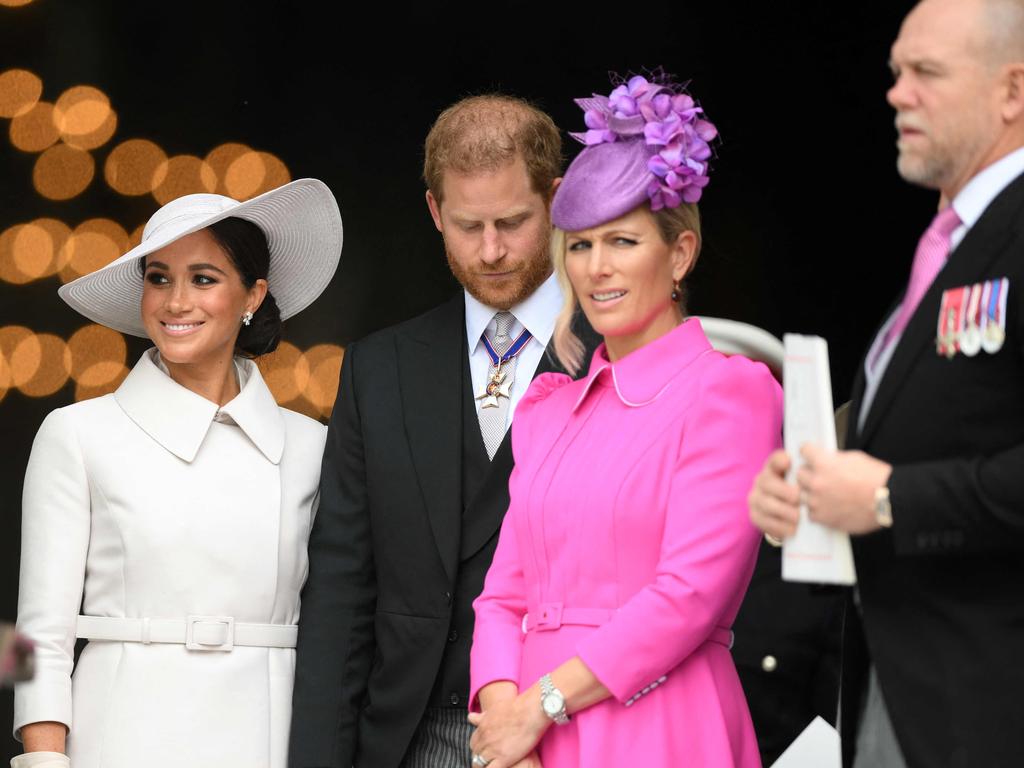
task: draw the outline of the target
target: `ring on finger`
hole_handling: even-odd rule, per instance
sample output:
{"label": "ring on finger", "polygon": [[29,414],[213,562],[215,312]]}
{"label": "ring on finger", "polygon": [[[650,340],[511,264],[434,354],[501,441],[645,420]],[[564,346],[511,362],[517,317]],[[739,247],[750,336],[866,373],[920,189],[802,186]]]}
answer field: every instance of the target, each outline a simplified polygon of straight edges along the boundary
{"label": "ring on finger", "polygon": [[472,765],[480,768],[484,768],[492,761],[485,758],[479,754],[472,754]]}
{"label": "ring on finger", "polygon": [[783,543],[782,540],[766,532],[765,531],[764,537],[768,544],[776,548],[781,547]]}

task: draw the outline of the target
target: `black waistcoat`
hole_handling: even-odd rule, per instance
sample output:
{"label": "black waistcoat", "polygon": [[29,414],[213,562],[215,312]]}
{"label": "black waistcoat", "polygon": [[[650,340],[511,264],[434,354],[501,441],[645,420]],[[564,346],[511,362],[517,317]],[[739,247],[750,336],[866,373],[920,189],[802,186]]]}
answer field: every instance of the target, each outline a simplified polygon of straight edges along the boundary
{"label": "black waistcoat", "polygon": [[[469,656],[474,624],[472,603],[482,590],[485,575],[493,557],[498,537],[497,532],[488,544],[460,562],[453,597],[452,612],[444,655],[430,697],[429,706],[466,708],[468,702],[469,688]],[[491,462],[487,455],[480,430],[467,354],[463,353],[462,401],[462,453],[461,457],[462,491],[462,527],[464,532],[469,522],[467,511],[491,470]]]}

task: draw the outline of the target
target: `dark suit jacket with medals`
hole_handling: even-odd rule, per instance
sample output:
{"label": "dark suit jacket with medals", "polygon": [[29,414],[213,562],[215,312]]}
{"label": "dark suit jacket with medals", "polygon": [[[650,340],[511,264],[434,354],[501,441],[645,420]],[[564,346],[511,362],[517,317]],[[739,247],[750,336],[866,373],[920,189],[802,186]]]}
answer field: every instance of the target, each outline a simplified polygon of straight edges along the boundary
{"label": "dark suit jacket with medals", "polygon": [[[1024,329],[1024,179],[1021,175],[995,198],[951,255],[907,325],[881,381],[862,428],[857,428],[865,385],[863,367],[854,387],[847,448],[860,449],[895,466],[889,482],[894,528],[853,539],[861,612],[849,606],[845,639],[842,714],[845,765],[851,765],[868,659],[875,665],[894,730],[909,768],[1018,766],[1024,764],[1024,660]],[[947,289],[1007,277],[1006,341],[996,354],[940,356],[936,347],[936,326],[942,293]]]}
{"label": "dark suit jacket with medals", "polygon": [[[337,401],[331,420],[322,473],[320,506],[310,538],[310,572],[302,597],[289,764],[294,768],[389,768],[400,763],[427,706],[467,708],[469,648],[473,632],[472,602],[482,589],[508,503],[508,478],[513,464],[509,433],[490,462],[481,435],[472,391],[465,334],[465,299],[462,293],[421,316],[350,345],[346,351]],[[557,369],[550,349],[541,358],[536,373]]]}

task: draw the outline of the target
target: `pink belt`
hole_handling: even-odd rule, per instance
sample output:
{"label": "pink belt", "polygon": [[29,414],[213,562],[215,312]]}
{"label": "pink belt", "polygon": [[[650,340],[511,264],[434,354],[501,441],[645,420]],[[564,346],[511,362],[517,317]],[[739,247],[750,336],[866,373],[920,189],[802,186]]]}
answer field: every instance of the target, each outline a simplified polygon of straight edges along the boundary
{"label": "pink belt", "polygon": [[[609,621],[616,615],[617,611],[612,609],[562,607],[562,603],[541,603],[536,611],[527,613],[523,618],[522,627],[524,634],[530,631],[553,631],[564,625],[601,626]],[[707,640],[731,649],[734,637],[732,630],[726,627],[715,626]]]}

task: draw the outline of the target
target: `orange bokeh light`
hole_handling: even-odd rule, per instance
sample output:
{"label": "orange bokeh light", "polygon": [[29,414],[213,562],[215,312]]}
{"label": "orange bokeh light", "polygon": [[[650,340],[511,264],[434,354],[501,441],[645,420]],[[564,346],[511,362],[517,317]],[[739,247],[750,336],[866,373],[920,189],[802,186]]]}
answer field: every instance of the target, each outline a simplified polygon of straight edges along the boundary
{"label": "orange bokeh light", "polygon": [[65,91],[56,101],[53,114],[54,122],[62,139],[67,143],[81,149],[95,149],[109,141],[117,127],[117,117],[110,105],[108,97],[98,89],[91,86],[76,86]]}
{"label": "orange bokeh light", "polygon": [[118,123],[117,113],[113,110],[109,110],[104,120],[95,130],[88,133],[75,135],[69,134],[62,134],[62,139],[67,143],[81,149],[92,150],[100,147],[108,142],[116,131]]}
{"label": "orange bokeh light", "polygon": [[11,122],[9,128],[9,137],[12,144],[17,148],[26,152],[41,152],[56,143],[59,138],[59,133],[53,119],[54,106],[47,102],[39,101],[30,108],[16,116]]}
{"label": "orange bokeh light", "polygon": [[124,336],[116,331],[98,324],[91,324],[81,328],[72,335],[68,341],[70,357],[69,373],[78,383],[91,388],[100,387],[114,380],[126,363],[127,355],[127,346]]}
{"label": "orange bokeh light", "polygon": [[[21,326],[6,326],[0,328],[0,354],[5,360],[7,364],[7,377],[5,383],[8,388],[15,388],[21,383],[30,379],[35,373],[35,369],[32,365],[32,359],[25,360],[25,350],[22,351],[22,357],[19,364],[21,366],[20,371],[16,371],[14,363],[14,353],[27,340],[34,337],[34,333],[28,328]],[[29,370],[24,370],[27,362]],[[35,367],[39,366],[37,360]]]}
{"label": "orange bokeh light", "polygon": [[95,173],[95,163],[90,153],[66,144],[59,144],[48,149],[37,158],[33,172],[33,182],[36,189],[43,196],[53,200],[66,200],[74,197],[83,192],[92,180]]}
{"label": "orange bokeh light", "polygon": [[116,390],[131,371],[126,366],[107,361],[98,363],[85,371],[76,384],[74,397],[76,401],[86,400],[108,394]]}
{"label": "orange bokeh light", "polygon": [[281,342],[275,352],[262,356],[256,361],[268,387],[278,403],[286,403],[300,397],[308,383],[310,374],[308,363],[300,350],[294,345],[288,342]]}
{"label": "orange bokeh light", "polygon": [[239,156],[230,164],[224,177],[224,187],[229,197],[239,200],[246,200],[284,184],[291,180],[290,173],[284,163],[272,154],[264,152],[249,152]]}
{"label": "orange bokeh light", "polygon": [[129,236],[129,248],[134,248],[141,243],[145,228],[145,224],[141,224],[131,232]]}
{"label": "orange bokeh light", "polygon": [[64,91],[54,104],[54,122],[61,134],[80,135],[91,133],[102,125],[111,109],[109,99],[103,92],[93,86],[75,86]]}
{"label": "orange bokeh light", "polygon": [[0,74],[0,117],[7,118],[14,118],[26,112],[34,106],[41,97],[43,86],[41,79],[32,72],[22,69],[11,69]]}
{"label": "orange bokeh light", "polygon": [[22,284],[53,275],[63,266],[64,246],[71,230],[63,223],[55,219],[45,218],[25,224],[16,225],[0,234],[0,279],[13,284]]}
{"label": "orange bokeh light", "polygon": [[0,349],[0,402],[2,402],[10,388],[11,380],[11,370],[7,358],[2,349]]}
{"label": "orange bokeh light", "polygon": [[319,415],[329,416],[337,394],[340,372],[344,351],[342,347],[331,344],[321,344],[308,349],[304,355],[310,371],[309,379],[303,393],[308,401],[319,410]]}
{"label": "orange bokeh light", "polygon": [[11,362],[15,375],[15,381],[19,380],[19,364],[24,361],[22,371],[27,369],[31,364],[35,364],[35,372],[27,379],[18,383],[19,389],[25,394],[31,397],[44,397],[54,394],[66,384],[69,376],[69,358],[67,344],[58,336],[51,334],[36,334],[22,341],[15,350]]}
{"label": "orange bokeh light", "polygon": [[153,142],[143,139],[133,139],[124,142],[115,147],[107,158],[105,166],[105,179],[111,188],[123,195],[134,196],[150,193],[163,182],[167,172],[167,157],[163,150]]}
{"label": "orange bokeh light", "polygon": [[42,363],[43,350],[38,336],[29,330],[27,334],[21,336],[19,340],[12,350],[9,357],[12,371],[12,385],[19,388],[31,381],[38,371]]}
{"label": "orange bokeh light", "polygon": [[322,344],[312,347],[304,353],[289,342],[282,342],[275,352],[257,359],[257,363],[266,382],[277,402],[281,405],[314,418],[329,417],[336,397],[344,351],[342,347],[330,344]]}
{"label": "orange bokeh light", "polygon": [[52,394],[61,388],[68,380],[69,360],[67,346],[61,338],[52,334],[37,334],[23,326],[7,326],[0,329],[0,357],[4,358],[8,373],[0,383],[11,389],[18,388],[25,394],[32,397],[44,397]]}
{"label": "orange bokeh light", "polygon": [[0,0],[0,6],[13,7],[20,7],[29,4],[34,0]]}
{"label": "orange bokeh light", "polygon": [[162,205],[186,194],[212,192],[216,187],[217,180],[214,171],[199,157],[188,155],[181,155],[170,158],[165,164],[166,168],[163,179],[153,190],[153,196]]}
{"label": "orange bokeh light", "polygon": [[65,244],[65,263],[58,273],[62,282],[67,282],[94,271],[106,265],[128,250],[129,236],[122,226],[109,219],[92,219],[81,223],[72,233]]}
{"label": "orange bokeh light", "polygon": [[218,146],[209,152],[205,158],[205,161],[215,173],[218,181],[214,191],[218,194],[229,195],[225,182],[228,170],[235,161],[242,156],[253,152],[252,148],[240,143],[230,142]]}

